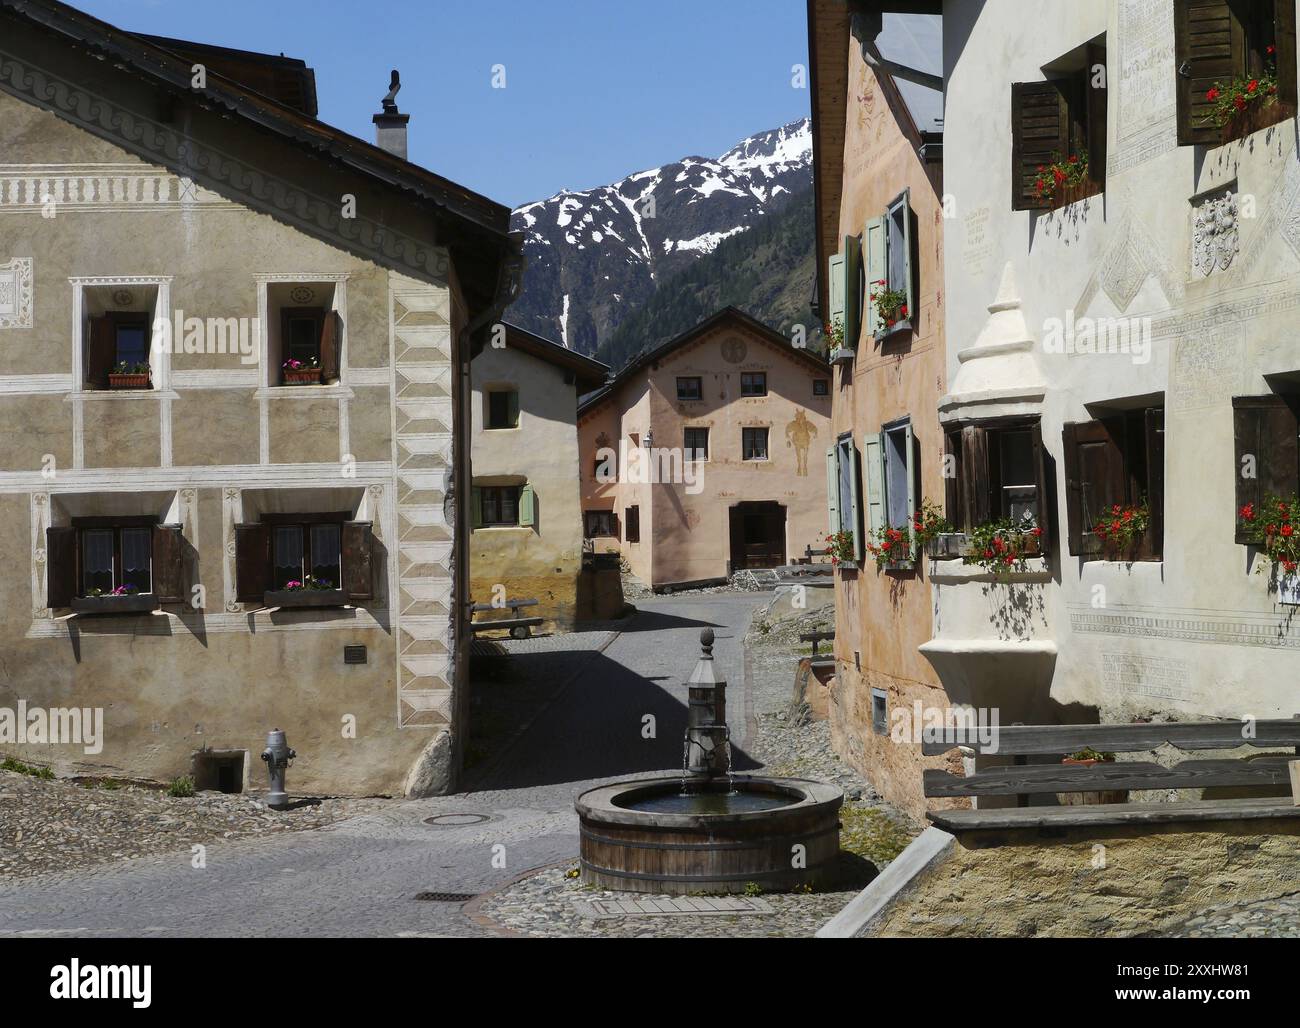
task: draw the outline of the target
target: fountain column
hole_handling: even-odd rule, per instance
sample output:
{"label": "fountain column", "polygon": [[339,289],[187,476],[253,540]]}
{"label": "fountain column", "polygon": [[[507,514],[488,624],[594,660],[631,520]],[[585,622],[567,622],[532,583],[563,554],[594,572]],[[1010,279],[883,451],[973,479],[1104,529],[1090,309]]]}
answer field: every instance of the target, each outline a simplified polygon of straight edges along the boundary
{"label": "fountain column", "polygon": [[699,780],[707,780],[728,775],[730,771],[729,729],[726,722],[726,682],[717,678],[712,652],[715,636],[712,629],[704,629],[700,636],[702,653],[688,681],[688,720],[684,745],[684,771],[690,777]]}

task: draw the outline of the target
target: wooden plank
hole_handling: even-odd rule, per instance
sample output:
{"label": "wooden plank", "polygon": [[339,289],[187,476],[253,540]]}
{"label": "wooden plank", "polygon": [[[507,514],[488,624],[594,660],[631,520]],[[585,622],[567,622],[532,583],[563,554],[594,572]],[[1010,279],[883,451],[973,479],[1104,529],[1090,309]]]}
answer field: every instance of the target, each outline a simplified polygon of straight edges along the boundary
{"label": "wooden plank", "polygon": [[1109,804],[1091,806],[1010,808],[1001,810],[928,811],[927,818],[936,826],[955,834],[977,830],[1088,827],[1134,824],[1146,825],[1247,820],[1300,820],[1300,809],[1285,800],[1269,799],[1201,801],[1192,803]]}
{"label": "wooden plank", "polygon": [[938,770],[923,771],[924,793],[927,797],[983,796],[1123,790],[1187,789],[1238,786],[1275,786],[1288,784],[1288,757],[1246,761],[1233,759],[1186,761],[1171,768],[1148,762],[1113,762],[1091,766],[1065,765],[1037,765],[990,769],[965,777]]}
{"label": "wooden plank", "polygon": [[1300,807],[1300,760],[1289,762],[1288,766],[1289,770],[1293,802],[1295,806]]}
{"label": "wooden plank", "polygon": [[540,617],[528,617],[526,618],[511,618],[472,622],[469,627],[472,632],[482,631],[494,629],[506,629],[518,627],[531,627],[544,623],[544,619]]}
{"label": "wooden plank", "polygon": [[[979,739],[991,729],[963,728],[945,732],[941,740],[932,740],[928,729],[923,736],[922,753],[927,756],[942,754],[958,746],[965,746],[986,754],[1065,755],[1089,746],[1104,752],[1133,752],[1150,750],[1167,743],[1181,749],[1228,749],[1243,745],[1262,747],[1300,746],[1300,719],[1278,720],[1164,723],[1116,725],[1003,726],[993,731],[991,743],[986,747]],[[1245,738],[1246,725],[1251,726],[1252,738]]]}
{"label": "wooden plank", "polygon": [[517,600],[507,600],[502,605],[486,604],[474,604],[471,609],[474,613],[487,612],[509,608],[513,610],[523,607],[534,606],[541,602],[537,599],[521,599]]}
{"label": "wooden plank", "polygon": [[802,642],[817,642],[835,639],[835,630],[829,631],[820,631],[800,634],[799,639]]}

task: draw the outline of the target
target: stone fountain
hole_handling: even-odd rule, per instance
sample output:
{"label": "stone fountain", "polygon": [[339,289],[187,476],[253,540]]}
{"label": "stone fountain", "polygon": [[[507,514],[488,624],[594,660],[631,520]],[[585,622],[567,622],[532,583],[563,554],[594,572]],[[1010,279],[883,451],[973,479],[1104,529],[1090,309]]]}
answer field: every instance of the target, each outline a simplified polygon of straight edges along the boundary
{"label": "stone fountain", "polygon": [[726,720],[726,681],[718,679],[713,654],[714,632],[706,628],[701,634],[702,654],[688,682],[688,719],[683,748],[683,772],[679,775],[621,782],[584,792],[575,803],[581,826],[581,872],[584,883],[612,890],[669,894],[743,892],[754,882],[765,891],[785,891],[824,884],[833,877],[839,850],[839,812],[844,796],[838,788],[814,781],[738,775],[732,772],[730,733]]}

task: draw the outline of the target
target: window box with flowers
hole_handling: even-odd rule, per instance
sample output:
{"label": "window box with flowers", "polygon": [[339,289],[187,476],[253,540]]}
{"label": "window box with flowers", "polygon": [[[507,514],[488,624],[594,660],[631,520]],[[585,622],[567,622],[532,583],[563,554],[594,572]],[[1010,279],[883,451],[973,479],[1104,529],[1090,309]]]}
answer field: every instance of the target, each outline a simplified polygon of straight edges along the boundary
{"label": "window box with flowers", "polygon": [[86,614],[108,614],[149,613],[159,608],[159,598],[153,593],[141,593],[134,585],[122,585],[111,590],[91,589],[84,596],[72,597],[71,608],[75,613]]}
{"label": "window box with flowers", "polygon": [[281,590],[266,591],[263,601],[267,607],[298,608],[336,607],[345,605],[348,601],[348,594],[345,590],[334,588],[333,583],[307,575],[301,580],[289,580]]}
{"label": "window box with flowers", "polygon": [[1041,538],[1043,530],[1035,524],[1031,516],[1018,521],[1008,518],[1002,518],[982,524],[967,534],[966,548],[962,556],[964,564],[980,567],[997,578],[1003,578],[1015,573],[1024,573],[1027,569],[1027,559],[1042,556]]}
{"label": "window box with flowers", "polygon": [[1106,560],[1132,563],[1140,559],[1150,526],[1150,508],[1145,499],[1137,504],[1114,504],[1093,521],[1091,535],[1099,546],[1102,559]]}
{"label": "window box with flowers", "polygon": [[109,388],[113,390],[146,390],[151,388],[150,367],[148,363],[132,363],[124,361],[116,365],[108,376]]}
{"label": "window box with flowers", "polygon": [[928,500],[923,500],[921,508],[913,513],[909,523],[902,527],[880,526],[873,534],[866,548],[876,561],[877,569],[881,571],[901,571],[912,570],[915,566],[917,554],[923,551],[929,553],[940,538],[951,537],[951,526],[936,506]]}
{"label": "window box with flowers", "polygon": [[286,386],[301,385],[319,385],[321,381],[321,369],[318,359],[313,357],[303,361],[291,358],[283,363],[282,368],[283,381]]}
{"label": "window box with flowers", "polygon": [[1217,128],[1223,143],[1239,139],[1291,117],[1295,113],[1293,107],[1280,101],[1276,61],[1276,46],[1266,46],[1265,66],[1259,74],[1243,74],[1228,80],[1216,82],[1204,95],[1208,111],[1202,121],[1203,126]]}
{"label": "window box with flowers", "polygon": [[[1270,493],[1258,504],[1253,503],[1243,506],[1238,513],[1240,527],[1245,536],[1261,546],[1275,573],[1280,601],[1289,604],[1300,604],[1300,496],[1281,497]],[[1266,569],[1262,564],[1257,570],[1262,574]]]}
{"label": "window box with flowers", "polygon": [[1053,154],[1053,161],[1049,164],[1038,164],[1034,187],[1036,196],[1043,207],[1054,210],[1064,207],[1100,192],[1099,186],[1092,181],[1089,171],[1089,155],[1085,152],[1062,157],[1059,153]]}
{"label": "window box with flowers", "polygon": [[825,538],[827,545],[825,552],[830,556],[832,566],[839,570],[857,570],[859,566],[856,559],[856,546],[853,532],[845,530],[828,534]]}

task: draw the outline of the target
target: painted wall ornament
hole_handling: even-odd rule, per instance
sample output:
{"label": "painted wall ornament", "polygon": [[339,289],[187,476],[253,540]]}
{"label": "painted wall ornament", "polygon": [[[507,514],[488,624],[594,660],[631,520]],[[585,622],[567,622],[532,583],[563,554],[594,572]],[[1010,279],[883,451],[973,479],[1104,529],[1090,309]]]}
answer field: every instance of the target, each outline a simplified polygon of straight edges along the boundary
{"label": "painted wall ornament", "polygon": [[15,258],[4,264],[0,264],[0,329],[33,327],[33,258]]}
{"label": "painted wall ornament", "polygon": [[807,418],[804,410],[800,409],[792,422],[788,423],[785,430],[787,445],[794,448],[796,456],[796,474],[801,477],[808,477],[808,454],[811,441],[817,434],[817,428]]}

